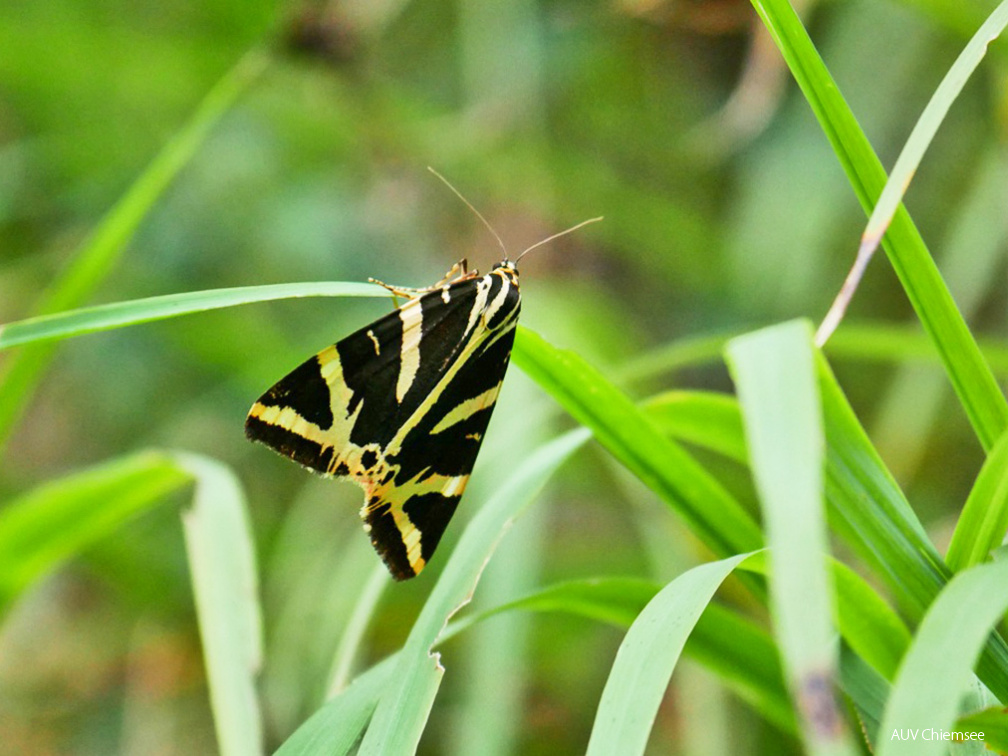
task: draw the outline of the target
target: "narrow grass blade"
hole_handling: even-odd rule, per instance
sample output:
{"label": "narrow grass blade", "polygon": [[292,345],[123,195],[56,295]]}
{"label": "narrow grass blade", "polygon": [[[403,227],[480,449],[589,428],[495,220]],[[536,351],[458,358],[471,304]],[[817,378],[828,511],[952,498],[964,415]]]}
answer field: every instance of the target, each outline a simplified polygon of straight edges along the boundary
{"label": "narrow grass blade", "polygon": [[553,347],[536,334],[519,326],[512,359],[579,422],[590,428],[598,441],[615,457],[687,520],[700,538],[720,556],[760,548],[762,538],[758,526],[736,500],[684,450],[666,437],[632,400],[576,354]]}
{"label": "narrow grass blade", "polygon": [[182,519],[219,749],[224,756],[253,756],[264,753],[263,731],[255,684],[262,657],[262,628],[253,540],[243,493],[235,476],[228,468],[208,458],[179,454],[177,462],[197,480],[193,504],[182,512]]}
{"label": "narrow grass blade", "polygon": [[730,341],[726,351],[742,409],[751,467],[762,506],[770,563],[770,607],[792,695],[798,707],[806,749],[813,754],[854,753],[853,748],[834,700],[833,688],[837,673],[837,660],[833,646],[831,597],[834,592],[824,557],[828,552],[824,509],[823,470],[825,455],[821,407],[815,371],[811,329],[804,321],[791,321]]}
{"label": "narrow grass blade", "polygon": [[391,683],[393,674],[399,662],[399,653],[388,657],[354,679],[348,687],[318,710],[287,739],[273,756],[346,756],[359,740],[372,715],[382,692]]}
{"label": "narrow grass blade", "polygon": [[516,600],[505,603],[484,611],[464,617],[454,622],[442,637],[443,641],[474,624],[504,612],[519,610],[542,612],[560,612],[584,617],[620,627],[627,628],[645,606],[662,587],[658,584],[646,579],[627,577],[601,577],[558,583]]}
{"label": "narrow grass blade", "polygon": [[391,684],[383,693],[359,750],[360,756],[382,756],[414,753],[426,722],[443,673],[438,654],[431,652],[450,616],[469,601],[484,566],[509,523],[533,499],[553,472],[588,439],[588,434],[579,428],[535,450],[503,488],[478,512],[464,532],[414,626],[401,653]]}
{"label": "narrow grass blade", "polygon": [[[827,448],[826,493],[830,526],[888,587],[899,606],[916,619],[921,617],[947,580],[950,574],[903,494],[875,450],[824,359],[819,358],[817,367],[822,401]],[[887,605],[865,601],[866,588],[862,586],[845,599],[842,592],[850,588],[848,577],[835,568],[840,610],[839,623],[845,638],[880,672],[889,678],[906,645],[906,632]],[[992,637],[981,661],[980,671],[985,683],[1000,696],[1008,694],[1008,647],[1000,638]],[[675,412],[675,401],[666,407],[657,397],[648,403],[648,412],[663,431],[674,432],[679,425],[669,419]],[[741,419],[730,419],[739,409],[720,404],[712,420],[718,436],[734,426],[741,433]],[[703,434],[691,434],[687,440],[704,446]],[[719,450],[725,447],[725,440],[718,438],[710,448]],[[694,418],[690,425],[695,425],[701,418]]]}
{"label": "narrow grass blade", "polygon": [[[949,742],[938,738],[924,739],[921,734],[933,730],[940,733],[952,729],[960,701],[972,677],[972,668],[994,624],[1008,609],[1008,593],[1003,589],[1008,583],[1008,562],[996,562],[974,567],[955,576],[937,598],[920,625],[895,682],[885,710],[879,733],[878,756],[938,756],[946,751]],[[914,731],[919,734],[914,740],[896,735]]]}
{"label": "narrow grass blade", "polygon": [[[721,677],[729,687],[782,730],[794,732],[795,726],[790,701],[785,689],[775,646],[768,633],[753,622],[726,608],[710,602],[687,640],[684,652]],[[627,629],[662,587],[656,583],[638,578],[610,577],[566,582],[550,586],[520,599],[453,622],[441,637],[441,642],[498,613],[517,610],[568,613]]]}
{"label": "narrow grass blade", "polygon": [[[825,354],[833,360],[839,359],[887,364],[910,362],[941,366],[942,362],[933,340],[918,328],[879,322],[861,321],[856,323],[844,322],[824,347]],[[719,362],[725,346],[730,339],[743,334],[735,332],[673,342],[630,362],[617,373],[619,382],[636,383],[684,368]],[[979,341],[985,359],[998,374],[1008,377],[1008,347],[1003,340],[988,339]]]}
{"label": "narrow grass blade", "polygon": [[836,620],[844,639],[860,657],[887,680],[892,680],[895,676],[898,665],[911,641],[911,634],[900,617],[872,587],[856,572],[841,562],[832,560],[832,575],[836,599]]}
{"label": "narrow grass blade", "polygon": [[957,572],[987,560],[988,554],[1002,543],[1008,530],[1008,432],[1006,432],[993,447],[984,463],[967,499],[950,542],[946,558],[949,568]]}
{"label": "narrow grass blade", "polygon": [[[956,307],[920,235],[905,209],[900,205],[883,240],[883,246],[925,330],[936,346],[954,389],[983,447],[988,450],[1008,426],[1008,405],[968,328]],[[769,30],[823,129],[860,202],[867,212],[873,207],[886,182],[886,174],[793,9],[787,0],[753,0],[754,7]]]}
{"label": "narrow grass blade", "polygon": [[192,479],[167,456],[153,452],[143,452],[114,460],[43,485],[5,505],[0,512],[0,610],[5,609],[16,596],[34,581],[102,538],[110,536],[127,520],[164,500],[165,495],[186,486]]}
{"label": "narrow grass blade", "polygon": [[350,282],[310,282],[221,289],[181,293],[120,302],[57,313],[0,325],[0,350],[20,345],[50,341],[217,309],[259,302],[290,298],[350,296],[356,297],[387,296],[388,291],[376,285]]}
{"label": "narrow grass blade", "polygon": [[362,588],[344,629],[335,653],[331,670],[328,679],[326,699],[334,698],[346,687],[352,666],[356,658],[369,623],[373,617],[380,598],[390,583],[388,572],[384,565],[380,563],[375,564],[371,574]]}
{"label": "narrow grass blade", "polygon": [[[168,185],[191,158],[212,128],[237,98],[258,76],[268,60],[260,53],[250,53],[222,78],[206,96],[189,121],[178,131],[114,207],[107,213],[91,236],[78,251],[69,267],[45,291],[37,308],[38,314],[45,315],[73,308],[85,301],[112,270],[141,222]],[[8,436],[53,353],[53,345],[38,345],[21,351],[7,362],[0,376],[0,447]]]}
{"label": "narrow grass blade", "polygon": [[1008,752],[1008,711],[1003,707],[992,707],[974,713],[960,719],[953,728],[953,732],[970,733],[982,732],[984,736],[984,745],[990,750],[997,752]]}
{"label": "narrow grass blade", "polygon": [[652,599],[630,627],[618,651],[600,700],[586,756],[602,756],[643,754],[659,707],[670,678],[687,639],[716,590],[737,565],[750,555],[744,554],[693,568],[670,583]]}
{"label": "narrow grass blade", "polygon": [[823,322],[817,337],[817,343],[823,344],[839,323],[869,261],[891,221],[926,151],[953,103],[986,53],[988,45],[998,37],[1008,22],[1008,2],[1002,2],[987,19],[967,44],[940,84],[915,125],[884,186],[864,231],[854,265],[840,293]]}
{"label": "narrow grass blade", "polygon": [[738,462],[747,462],[747,454],[740,413],[735,399],[729,395],[710,392],[688,391],[670,391],[651,397],[641,404],[648,416],[678,441],[689,443],[714,451]]}

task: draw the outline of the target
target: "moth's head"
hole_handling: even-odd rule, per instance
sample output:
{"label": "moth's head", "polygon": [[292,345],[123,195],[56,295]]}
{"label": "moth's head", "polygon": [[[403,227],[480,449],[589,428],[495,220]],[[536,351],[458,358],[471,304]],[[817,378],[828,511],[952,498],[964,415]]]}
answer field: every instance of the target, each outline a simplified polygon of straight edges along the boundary
{"label": "moth's head", "polygon": [[505,258],[503,261],[494,264],[492,270],[502,269],[501,268],[511,271],[516,275],[518,274],[516,262]]}

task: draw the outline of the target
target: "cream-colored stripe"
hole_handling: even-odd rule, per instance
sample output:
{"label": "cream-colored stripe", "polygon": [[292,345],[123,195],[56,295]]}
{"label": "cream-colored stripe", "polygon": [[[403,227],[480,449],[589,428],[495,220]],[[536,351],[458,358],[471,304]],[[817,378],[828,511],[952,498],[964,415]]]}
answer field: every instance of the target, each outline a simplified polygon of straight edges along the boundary
{"label": "cream-colored stripe", "polygon": [[423,319],[421,302],[419,298],[406,304],[399,310],[400,318],[402,322],[402,340],[399,370],[396,387],[396,397],[398,402],[402,403],[404,397],[415,379],[420,364],[420,351],[419,346],[422,334],[422,323]]}
{"label": "cream-colored stripe", "polygon": [[449,367],[440,381],[425,398],[406,422],[401,425],[396,434],[386,448],[386,455],[393,455],[399,453],[402,442],[411,431],[434,405],[462,367],[477,349],[484,345],[488,348],[500,338],[509,333],[514,327],[513,319],[509,326],[491,332],[483,328],[469,339],[461,353],[457,355],[455,360]]}
{"label": "cream-colored stripe", "polygon": [[484,316],[485,320],[489,322],[500,308],[503,304],[507,297],[511,284],[509,279],[503,275],[498,276],[502,279],[502,286],[492,302],[487,307]]}
{"label": "cream-colored stripe", "polygon": [[432,433],[437,434],[454,425],[469,418],[474,413],[494,403],[499,392],[500,385],[499,381],[495,386],[476,396],[466,400],[457,405],[444,416],[432,430]]}

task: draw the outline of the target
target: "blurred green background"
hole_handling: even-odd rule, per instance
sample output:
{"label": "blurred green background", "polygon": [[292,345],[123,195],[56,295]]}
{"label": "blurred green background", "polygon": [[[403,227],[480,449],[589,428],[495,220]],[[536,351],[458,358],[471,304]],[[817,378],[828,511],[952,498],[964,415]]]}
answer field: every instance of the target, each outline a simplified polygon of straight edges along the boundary
{"label": "blurred green background", "polygon": [[[580,353],[616,380],[625,366],[670,342],[825,312],[852,260],[865,219],[816,122],[748,4],[739,0],[368,2],[5,0],[0,6],[0,323],[30,316],[40,294],[208,92],[251,49],[270,56],[265,70],[238,99],[156,205],[91,303],[221,287],[315,280],[383,280],[408,286],[428,285],[461,257],[483,270],[501,257],[495,243],[472,213],[425,170],[436,167],[490,220],[514,254],[543,237],[597,214],[606,220],[533,253],[522,262],[523,324]],[[262,697],[274,747],[317,705],[340,628],[376,560],[359,528],[357,488],[326,483],[243,439],[242,422],[253,399],[304,358],[390,308],[386,300],[320,299],[260,304],[66,341],[2,450],[0,492],[4,499],[79,468],[148,446],[206,453],[236,468],[249,496],[263,580],[267,648]],[[181,498],[144,516],[29,592],[0,627],[0,754],[214,754],[216,750],[178,516]],[[487,623],[470,642],[499,653],[469,653],[461,640],[445,649],[446,684],[421,753],[582,753],[620,631],[574,618],[506,616]],[[665,580],[696,557],[697,545],[641,485],[592,448],[578,456],[504,542],[480,590],[499,601],[551,580],[622,573]],[[998,334],[1004,323],[1005,176],[1002,157],[1005,57],[997,47],[950,113],[906,201],[975,333]],[[811,36],[886,166],[891,164],[932,90],[993,2],[803,2]],[[965,495],[983,456],[937,369],[846,359],[835,366],[862,420],[937,540]],[[678,671],[651,742],[655,754],[784,753],[794,746],[696,667]],[[510,463],[567,423],[519,371],[512,370],[459,520],[480,506]],[[433,565],[418,581],[387,588],[361,664],[398,648],[462,526],[454,522]],[[910,310],[885,259],[874,262],[849,314],[854,321],[910,322]],[[677,385],[729,390],[725,368],[715,361],[633,386],[637,396]],[[743,472],[714,461],[721,477],[749,496]]]}

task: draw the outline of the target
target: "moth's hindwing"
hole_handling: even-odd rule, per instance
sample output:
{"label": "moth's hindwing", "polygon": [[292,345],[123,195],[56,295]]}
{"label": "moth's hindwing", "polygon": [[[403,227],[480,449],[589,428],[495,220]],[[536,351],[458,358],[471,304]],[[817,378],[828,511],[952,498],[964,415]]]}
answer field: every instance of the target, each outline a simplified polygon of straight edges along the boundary
{"label": "moth's hindwing", "polygon": [[432,555],[466,487],[509,361],[520,305],[517,271],[506,262],[485,276],[463,280],[425,293],[312,357],[272,387],[253,405],[246,422],[246,435],[325,475],[350,478],[363,487],[366,499],[361,514],[374,546],[396,579],[407,579],[419,573]]}

